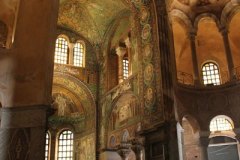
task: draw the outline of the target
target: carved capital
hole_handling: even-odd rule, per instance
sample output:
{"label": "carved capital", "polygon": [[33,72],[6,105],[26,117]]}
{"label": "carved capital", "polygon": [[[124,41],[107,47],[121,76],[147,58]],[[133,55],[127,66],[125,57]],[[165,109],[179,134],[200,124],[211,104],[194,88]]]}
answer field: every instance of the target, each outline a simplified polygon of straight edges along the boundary
{"label": "carved capital", "polygon": [[117,151],[118,153],[123,159],[124,160],[127,158],[131,151],[131,144],[128,142],[121,142],[117,147]]}
{"label": "carved capital", "polygon": [[126,54],[127,50],[126,48],[122,47],[117,47],[116,50],[116,54],[120,57],[122,57]]}

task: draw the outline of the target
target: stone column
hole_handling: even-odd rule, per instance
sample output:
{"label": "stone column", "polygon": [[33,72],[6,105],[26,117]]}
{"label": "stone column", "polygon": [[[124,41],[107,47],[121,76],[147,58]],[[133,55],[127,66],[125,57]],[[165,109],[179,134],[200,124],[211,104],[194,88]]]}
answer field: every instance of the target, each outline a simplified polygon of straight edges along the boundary
{"label": "stone column", "polygon": [[74,45],[76,44],[72,43],[69,42],[69,64],[73,65],[74,63]]}
{"label": "stone column", "polygon": [[192,60],[193,66],[193,72],[194,84],[196,85],[200,85],[199,72],[198,66],[198,62],[196,50],[195,37],[196,37],[195,33],[190,33],[189,36],[191,51]]}
{"label": "stone column", "polygon": [[118,55],[118,75],[119,83],[123,82],[123,58],[126,53],[127,49],[126,51],[126,48],[122,47],[118,47],[116,50],[116,54]]}
{"label": "stone column", "polygon": [[4,57],[0,56],[0,71],[4,72],[0,77],[0,83],[5,87],[0,89],[0,99],[2,106],[0,136],[0,160],[22,160],[26,159],[33,160],[44,160],[46,130],[48,113],[48,110],[52,101],[52,86],[55,38],[57,26],[58,4],[59,0],[41,0],[27,1],[24,0],[20,1],[18,17],[17,18],[16,29],[13,46],[14,49],[10,49],[11,54],[8,54]]}
{"label": "stone column", "polygon": [[55,158],[57,146],[56,145],[57,140],[58,142],[57,137],[58,139],[57,135],[57,131],[55,130],[50,130],[50,138],[49,145],[50,143],[49,150],[50,154],[49,155],[49,159],[52,160],[57,159]]}
{"label": "stone column", "polygon": [[131,48],[132,50],[131,43],[129,36],[126,40],[125,38],[125,44],[127,47],[128,58],[129,64],[129,77],[132,73],[132,57]]}
{"label": "stone column", "polygon": [[225,52],[227,60],[228,68],[229,76],[229,80],[231,80],[235,78],[234,69],[234,65],[233,61],[232,54],[229,42],[228,33],[229,32],[225,29],[224,29],[222,30],[221,31],[222,35],[225,49]]}
{"label": "stone column", "polygon": [[136,156],[136,160],[142,160],[141,153],[144,151],[143,142],[141,142],[141,140],[136,138],[132,140],[131,139],[132,145],[132,149],[134,152]]}
{"label": "stone column", "polygon": [[2,108],[0,135],[1,142],[0,143],[0,160],[16,160],[29,159],[33,159],[37,160],[44,159],[45,151],[46,124],[47,118],[47,106],[30,106],[32,107],[27,106],[27,107]]}
{"label": "stone column", "polygon": [[208,153],[207,149],[209,144],[209,139],[210,141],[208,134],[206,135],[200,135],[199,140],[199,147],[201,155],[201,160],[208,160]]}

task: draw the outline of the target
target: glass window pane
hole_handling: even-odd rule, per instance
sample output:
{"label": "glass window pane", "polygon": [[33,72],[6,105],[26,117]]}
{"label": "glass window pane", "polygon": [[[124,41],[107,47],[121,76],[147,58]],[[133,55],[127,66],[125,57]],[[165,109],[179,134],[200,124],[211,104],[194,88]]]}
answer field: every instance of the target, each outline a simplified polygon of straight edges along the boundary
{"label": "glass window pane", "polygon": [[46,134],[45,150],[45,160],[48,160],[49,158],[49,148],[50,142],[49,144],[50,138],[50,136],[48,132]]}
{"label": "glass window pane", "polygon": [[218,131],[223,131],[232,130],[233,128],[232,124],[227,119],[223,117],[220,117],[213,119],[210,124],[210,130],[211,132]]}
{"label": "glass window pane", "polygon": [[63,64],[67,64],[68,60],[68,42],[65,38],[61,37],[59,37],[56,41],[55,51],[55,55],[54,62],[56,63]]}
{"label": "glass window pane", "polygon": [[74,54],[74,58],[73,63],[74,61],[74,66],[76,66],[83,67],[83,63],[84,53],[85,49],[83,44],[79,42],[77,42],[74,46],[74,51],[73,49]]}
{"label": "glass window pane", "polygon": [[216,85],[220,85],[220,78],[218,66],[214,63],[210,62],[206,63],[205,63],[202,68],[203,81],[205,85],[210,84]]}
{"label": "glass window pane", "polygon": [[129,74],[129,61],[126,59],[124,59],[123,62],[123,78],[126,79],[128,78]]}
{"label": "glass window pane", "polygon": [[70,130],[66,130],[62,132],[59,137],[58,142],[59,146],[58,144],[58,160],[65,160],[67,159],[72,160],[73,158],[73,134]]}

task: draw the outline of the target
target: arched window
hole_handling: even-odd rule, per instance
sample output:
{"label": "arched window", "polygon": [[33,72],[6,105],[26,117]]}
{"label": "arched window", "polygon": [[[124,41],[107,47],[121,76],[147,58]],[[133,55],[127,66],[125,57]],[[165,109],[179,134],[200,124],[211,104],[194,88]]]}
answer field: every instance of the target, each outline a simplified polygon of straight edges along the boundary
{"label": "arched window", "polygon": [[50,135],[47,131],[46,136],[45,149],[45,160],[49,160],[49,155],[50,141]]}
{"label": "arched window", "polygon": [[128,57],[124,57],[123,62],[123,78],[126,79],[128,78],[129,74],[129,64]]}
{"label": "arched window", "polygon": [[73,160],[73,132],[69,130],[64,130],[60,135],[58,139],[58,160]]}
{"label": "arched window", "polygon": [[55,51],[55,55],[54,62],[56,63],[63,64],[67,64],[68,62],[68,41],[63,37],[59,37],[56,41]]}
{"label": "arched window", "polygon": [[204,64],[202,68],[203,81],[205,85],[211,84],[216,85],[220,85],[220,75],[218,66],[214,63],[212,62],[208,62]]}
{"label": "arched window", "polygon": [[233,125],[229,119],[224,116],[219,116],[215,118],[211,121],[210,126],[210,130],[211,132],[220,131],[228,131],[233,129]]}
{"label": "arched window", "polygon": [[74,46],[73,55],[74,60],[73,58],[74,67],[75,66],[84,67],[84,60],[85,48],[83,43],[81,42],[77,42]]}

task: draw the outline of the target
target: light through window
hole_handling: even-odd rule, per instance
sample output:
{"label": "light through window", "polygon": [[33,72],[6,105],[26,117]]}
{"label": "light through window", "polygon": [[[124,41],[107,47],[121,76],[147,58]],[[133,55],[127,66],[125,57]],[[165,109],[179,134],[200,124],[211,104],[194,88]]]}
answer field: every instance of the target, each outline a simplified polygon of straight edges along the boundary
{"label": "light through window", "polygon": [[58,160],[72,160],[73,158],[73,134],[70,130],[66,130],[62,132],[59,137],[58,142]]}
{"label": "light through window", "polygon": [[63,64],[67,64],[68,58],[68,42],[65,38],[61,37],[60,37],[56,40],[55,53],[55,57],[54,62],[57,63]]}
{"label": "light through window", "polygon": [[207,63],[205,63],[202,68],[203,81],[205,85],[210,84],[216,85],[220,85],[220,76],[218,67],[215,63],[209,62]]}
{"label": "light through window", "polygon": [[84,45],[81,43],[77,42],[74,47],[74,66],[76,66],[83,67],[83,63],[84,49]]}
{"label": "light through window", "polygon": [[128,78],[129,72],[129,61],[127,59],[123,59],[123,78],[126,79]]}
{"label": "light through window", "polygon": [[45,160],[48,160],[49,158],[48,159],[49,155],[49,143],[50,137],[48,131],[46,134],[45,150]]}
{"label": "light through window", "polygon": [[229,120],[224,117],[218,117],[214,119],[213,119],[210,124],[210,131],[214,132],[215,131],[225,131],[232,130],[233,128],[232,124],[229,122]]}

